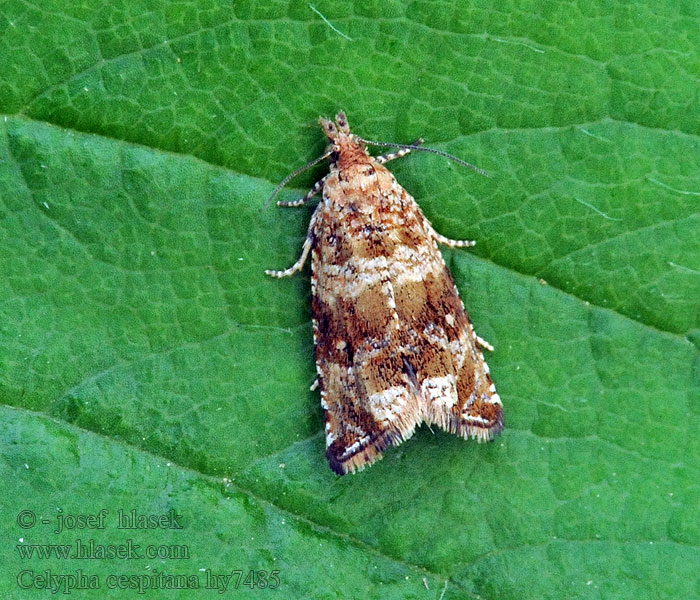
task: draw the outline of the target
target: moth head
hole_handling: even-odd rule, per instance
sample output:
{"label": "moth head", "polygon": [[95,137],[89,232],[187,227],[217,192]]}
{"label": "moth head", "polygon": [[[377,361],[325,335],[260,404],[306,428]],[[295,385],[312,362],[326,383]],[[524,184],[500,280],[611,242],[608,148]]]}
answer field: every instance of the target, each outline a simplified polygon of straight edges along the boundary
{"label": "moth head", "polygon": [[326,150],[332,165],[337,165],[343,161],[343,157],[351,158],[354,161],[360,157],[367,156],[366,146],[363,140],[351,132],[347,118],[344,112],[340,111],[335,118],[335,122],[324,118],[320,118],[320,123],[326,136],[330,142]]}
{"label": "moth head", "polygon": [[387,142],[380,142],[364,139],[351,133],[346,114],[342,111],[336,115],[335,122],[324,118],[320,118],[320,123],[326,136],[330,142],[324,154],[296,170],[285,178],[275,189],[264,206],[268,205],[288,182],[299,174],[328,158],[330,162],[331,170],[343,169],[357,163],[364,164],[372,160],[367,150],[367,145],[393,147],[404,151],[383,157],[382,163],[404,155],[406,150],[417,150],[429,152],[446,157],[462,165],[470,168],[488,177],[486,172],[471,164],[443,151],[435,149],[422,147],[423,140],[419,139],[412,144],[399,144]]}

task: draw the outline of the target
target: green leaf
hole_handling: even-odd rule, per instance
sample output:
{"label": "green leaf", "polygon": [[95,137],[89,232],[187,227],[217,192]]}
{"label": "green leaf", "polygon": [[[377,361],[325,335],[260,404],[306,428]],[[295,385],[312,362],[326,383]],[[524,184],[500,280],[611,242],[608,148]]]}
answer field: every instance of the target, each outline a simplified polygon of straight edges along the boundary
{"label": "green leaf", "polygon": [[[215,590],[170,589],[157,574],[187,576],[204,586],[208,575],[241,572],[237,595],[265,595],[246,575],[279,572],[281,598],[687,598],[699,596],[700,424],[700,94],[700,10],[695,3],[402,2],[217,2],[31,3],[9,0],[0,7],[0,398],[0,508],[5,545],[0,583],[14,595],[36,575],[97,575],[100,589],[72,590],[76,597],[103,598],[113,575],[132,576],[149,597],[211,598]],[[308,389],[314,379],[308,273],[279,281],[264,277],[263,269],[288,267],[298,256],[312,209],[260,209],[274,187],[288,172],[323,153],[324,141],[315,119],[345,109],[356,132],[370,139],[409,142],[420,137],[489,171],[487,179],[432,155],[414,154],[390,166],[443,235],[478,240],[474,250],[443,250],[479,334],[497,348],[487,359],[506,408],[506,431],[494,444],[480,445],[425,428],[363,473],[338,479],[326,465],[320,398]],[[77,544],[75,540],[187,549],[187,557],[67,559],[27,555],[33,544]],[[117,511],[180,515],[183,529],[117,529]],[[54,529],[77,515],[95,515],[107,509],[105,528]],[[322,166],[299,177],[283,197],[296,198],[323,174]]]}

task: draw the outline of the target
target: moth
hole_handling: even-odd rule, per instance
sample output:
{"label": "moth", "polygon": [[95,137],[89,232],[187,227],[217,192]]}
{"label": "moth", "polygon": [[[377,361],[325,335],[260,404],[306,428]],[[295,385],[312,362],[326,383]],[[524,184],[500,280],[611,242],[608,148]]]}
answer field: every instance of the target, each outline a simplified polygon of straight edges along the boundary
{"label": "moth", "polygon": [[[315,184],[306,196],[293,202],[277,202],[283,206],[301,206],[321,191],[323,196],[311,219],[300,258],[287,270],[265,272],[280,279],[300,270],[311,253],[312,316],[318,386],[325,415],[326,455],[332,470],[339,475],[357,471],[381,458],[385,449],[409,439],[422,422],[461,436],[486,442],[504,428],[503,408],[481,350],[494,348],[477,336],[437,244],[466,248],[476,242],[449,239],[436,232],[412,196],[401,186],[384,164],[413,150],[426,150],[447,156],[477,170],[474,166],[440,151],[421,147],[422,139],[411,145],[372,142],[352,134],[345,114],[341,111],[334,120],[319,119],[329,145],[324,155],[288,176],[272,194],[303,170],[327,158],[330,164],[329,173]],[[386,145],[399,147],[399,152],[376,157],[369,155],[366,145]]]}

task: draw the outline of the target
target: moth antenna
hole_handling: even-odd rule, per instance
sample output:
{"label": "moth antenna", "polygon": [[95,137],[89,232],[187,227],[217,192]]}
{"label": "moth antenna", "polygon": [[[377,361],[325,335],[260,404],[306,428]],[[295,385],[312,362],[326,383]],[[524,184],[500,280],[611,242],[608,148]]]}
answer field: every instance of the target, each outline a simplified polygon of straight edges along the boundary
{"label": "moth antenna", "polygon": [[282,180],[276,187],[263,206],[263,209],[267,208],[274,198],[277,196],[287,183],[301,173],[309,169],[327,158],[331,155],[331,151],[330,151],[297,169]]}
{"label": "moth antenna", "polygon": [[372,141],[357,137],[358,140],[366,144],[378,146],[395,147],[401,149],[430,152],[449,159],[461,165],[469,168],[486,177],[491,177],[488,173],[482,169],[455,156],[440,150],[426,147],[419,145],[423,142],[422,138],[412,144],[402,144],[387,142],[382,142]]}

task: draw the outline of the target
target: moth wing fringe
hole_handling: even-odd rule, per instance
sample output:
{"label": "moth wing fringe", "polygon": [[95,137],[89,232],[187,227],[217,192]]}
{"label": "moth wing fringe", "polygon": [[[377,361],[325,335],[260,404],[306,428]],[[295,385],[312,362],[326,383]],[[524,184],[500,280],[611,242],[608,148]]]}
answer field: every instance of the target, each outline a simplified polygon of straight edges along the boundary
{"label": "moth wing fringe", "polygon": [[430,425],[435,425],[444,431],[461,437],[464,439],[475,439],[478,443],[492,441],[504,428],[504,422],[503,411],[499,410],[496,418],[484,425],[468,424],[469,419],[447,419],[443,413],[441,418],[426,419],[426,423]]}
{"label": "moth wing fringe", "polygon": [[336,473],[340,475],[357,472],[383,458],[383,452],[391,446],[397,445],[410,438],[415,431],[416,424],[409,430],[402,431],[398,430],[392,430],[383,432],[363,446],[350,456],[344,459],[340,460],[337,454],[332,450],[332,446],[327,448],[326,455],[332,470]]}

